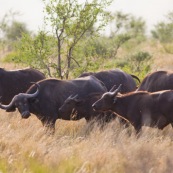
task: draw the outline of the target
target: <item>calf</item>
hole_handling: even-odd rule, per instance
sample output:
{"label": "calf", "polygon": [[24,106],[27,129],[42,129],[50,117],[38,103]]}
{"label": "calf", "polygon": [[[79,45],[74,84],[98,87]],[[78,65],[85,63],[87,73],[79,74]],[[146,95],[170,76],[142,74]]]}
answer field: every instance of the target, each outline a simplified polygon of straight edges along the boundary
{"label": "calf", "polygon": [[115,115],[110,114],[110,112],[106,112],[106,113],[98,111],[94,111],[92,107],[92,104],[98,100],[101,96],[104,93],[92,93],[85,97],[80,97],[80,95],[76,95],[72,97],[73,96],[68,97],[63,104],[59,109],[59,113],[62,117],[66,115],[71,116],[71,120],[78,120],[82,118],[85,118],[87,122],[94,119],[98,121],[105,122],[109,122],[110,120],[115,118]]}
{"label": "calf", "polygon": [[173,102],[173,91],[171,90],[167,90],[156,92],[150,93],[146,91],[133,92],[125,94],[120,94],[119,91],[121,87],[121,84],[117,89],[112,92],[108,92],[104,93],[100,99],[93,104],[93,109],[99,111],[108,111],[108,110],[112,111],[116,113],[121,117],[129,121],[134,127],[137,133],[141,130],[142,126],[156,127],[160,129],[162,129],[166,126],[171,123],[173,123],[173,112],[172,108]]}

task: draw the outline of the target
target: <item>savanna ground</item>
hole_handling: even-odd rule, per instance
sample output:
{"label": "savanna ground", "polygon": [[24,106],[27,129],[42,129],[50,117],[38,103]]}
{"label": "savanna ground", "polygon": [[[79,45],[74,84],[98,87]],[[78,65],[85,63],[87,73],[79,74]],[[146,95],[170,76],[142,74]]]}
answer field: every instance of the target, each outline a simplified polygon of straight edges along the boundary
{"label": "savanna ground", "polygon": [[[173,172],[173,128],[169,125],[162,131],[157,129],[144,127],[140,137],[136,138],[133,128],[125,129],[116,121],[109,123],[104,129],[100,129],[98,124],[95,123],[94,127],[86,123],[84,119],[77,121],[69,121],[57,120],[56,125],[56,131],[54,136],[50,136],[46,135],[40,122],[33,114],[30,118],[23,120],[18,112],[10,113],[0,110],[0,153],[0,172],[5,173],[19,173],[23,172],[30,173],[169,173]],[[153,55],[154,59],[152,70],[167,69],[171,69],[173,66],[173,55],[165,53],[160,45],[148,45],[142,46]],[[16,68],[16,66],[12,64],[1,64],[1,66],[10,69]],[[128,134],[130,130],[131,135]]]}
{"label": "savanna ground", "polygon": [[[9,172],[46,173],[50,172],[54,173],[68,173],[72,172],[79,173],[88,173],[92,172],[99,173],[115,172],[120,173],[141,173],[148,172],[167,173],[172,172],[173,168],[172,159],[173,161],[173,131],[171,126],[166,127],[162,132],[156,129],[147,128],[143,128],[143,132],[139,138],[136,138],[133,128],[124,129],[119,125],[118,121],[114,121],[101,130],[97,124],[91,129],[91,124],[86,124],[85,120],[81,120],[77,122],[58,120],[56,124],[56,131],[54,136],[45,135],[44,130],[40,122],[33,116],[26,120],[21,120],[19,113],[9,114],[1,112],[0,140],[0,169],[2,173]],[[129,135],[129,131],[133,131],[131,135]]]}

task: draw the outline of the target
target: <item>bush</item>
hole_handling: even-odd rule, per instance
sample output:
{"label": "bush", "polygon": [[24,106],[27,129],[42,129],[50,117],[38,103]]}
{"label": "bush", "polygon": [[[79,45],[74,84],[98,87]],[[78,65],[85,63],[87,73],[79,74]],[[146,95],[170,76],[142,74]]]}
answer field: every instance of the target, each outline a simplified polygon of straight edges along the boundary
{"label": "bush", "polygon": [[127,72],[127,73],[131,73],[135,74],[140,78],[142,79],[151,69],[151,65],[150,65],[152,60],[152,56],[147,52],[140,51],[135,53],[130,55],[131,56],[124,57],[124,59],[120,60],[117,61],[117,67],[118,67]]}

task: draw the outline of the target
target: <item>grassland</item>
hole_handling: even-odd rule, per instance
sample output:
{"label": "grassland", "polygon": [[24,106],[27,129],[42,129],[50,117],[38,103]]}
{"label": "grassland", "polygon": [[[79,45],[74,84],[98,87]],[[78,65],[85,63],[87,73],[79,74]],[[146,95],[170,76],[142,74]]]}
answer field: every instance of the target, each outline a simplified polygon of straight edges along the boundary
{"label": "grassland", "polygon": [[[54,136],[49,136],[44,133],[44,130],[39,120],[34,115],[26,120],[21,119],[19,112],[13,113],[5,113],[1,110],[0,115],[1,126],[0,127],[0,171],[4,173],[10,172],[11,173],[19,173],[23,172],[30,173],[72,173],[70,172],[79,173],[130,173],[144,173],[148,172],[155,173],[171,173],[173,169],[173,131],[171,126],[166,127],[163,131],[155,129],[144,127],[141,136],[138,138],[135,137],[133,128],[123,129],[117,121],[115,121],[107,125],[104,129],[100,129],[96,123],[92,129],[90,124],[86,124],[84,119],[75,122],[69,121],[57,120],[56,125],[56,131]],[[130,130],[131,135],[128,134]]]}
{"label": "grassland", "polygon": [[[69,121],[57,120],[56,125],[56,131],[54,136],[50,136],[46,135],[41,123],[34,115],[25,120],[21,118],[20,114],[16,111],[15,113],[7,113],[1,109],[0,112],[0,172],[5,173],[173,173],[173,128],[169,125],[162,131],[157,129],[144,127],[140,137],[136,138],[133,128],[124,129],[120,125],[118,121],[111,122],[104,129],[100,129],[96,122],[93,127],[90,123],[88,125],[84,119],[78,121]],[[165,53],[163,47],[155,43],[145,43],[138,49],[150,52],[154,58],[154,61],[152,65],[152,71],[163,69],[173,69],[173,55],[171,54]],[[13,64],[4,63],[0,66],[8,69],[21,68]]]}

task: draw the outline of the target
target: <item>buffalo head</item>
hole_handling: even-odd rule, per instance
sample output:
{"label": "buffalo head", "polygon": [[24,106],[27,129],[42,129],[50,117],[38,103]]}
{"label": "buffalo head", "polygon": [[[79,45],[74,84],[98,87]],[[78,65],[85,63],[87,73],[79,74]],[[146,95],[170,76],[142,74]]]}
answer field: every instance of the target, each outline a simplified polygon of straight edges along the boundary
{"label": "buffalo head", "polygon": [[95,102],[92,106],[95,111],[107,111],[111,110],[112,107],[115,102],[116,102],[117,98],[118,97],[116,97],[119,91],[121,90],[122,84],[120,84],[118,88],[115,91],[115,86],[108,92],[104,93],[100,99]]}
{"label": "buffalo head", "polygon": [[81,104],[83,100],[78,97],[78,95],[74,95],[76,96],[70,96],[65,100],[63,104],[59,109],[59,113],[63,118],[68,119],[70,118],[75,119],[75,117],[77,113],[76,107],[80,105]]}
{"label": "buffalo head", "polygon": [[15,95],[11,102],[10,101],[9,105],[4,105],[0,103],[0,108],[6,110],[8,112],[12,112],[16,110],[16,107],[20,113],[23,119],[24,118],[28,118],[30,116],[29,105],[29,101],[30,99],[34,99],[39,93],[39,84],[36,83],[37,87],[37,89],[35,93],[31,94],[24,93],[20,93],[17,95]]}

